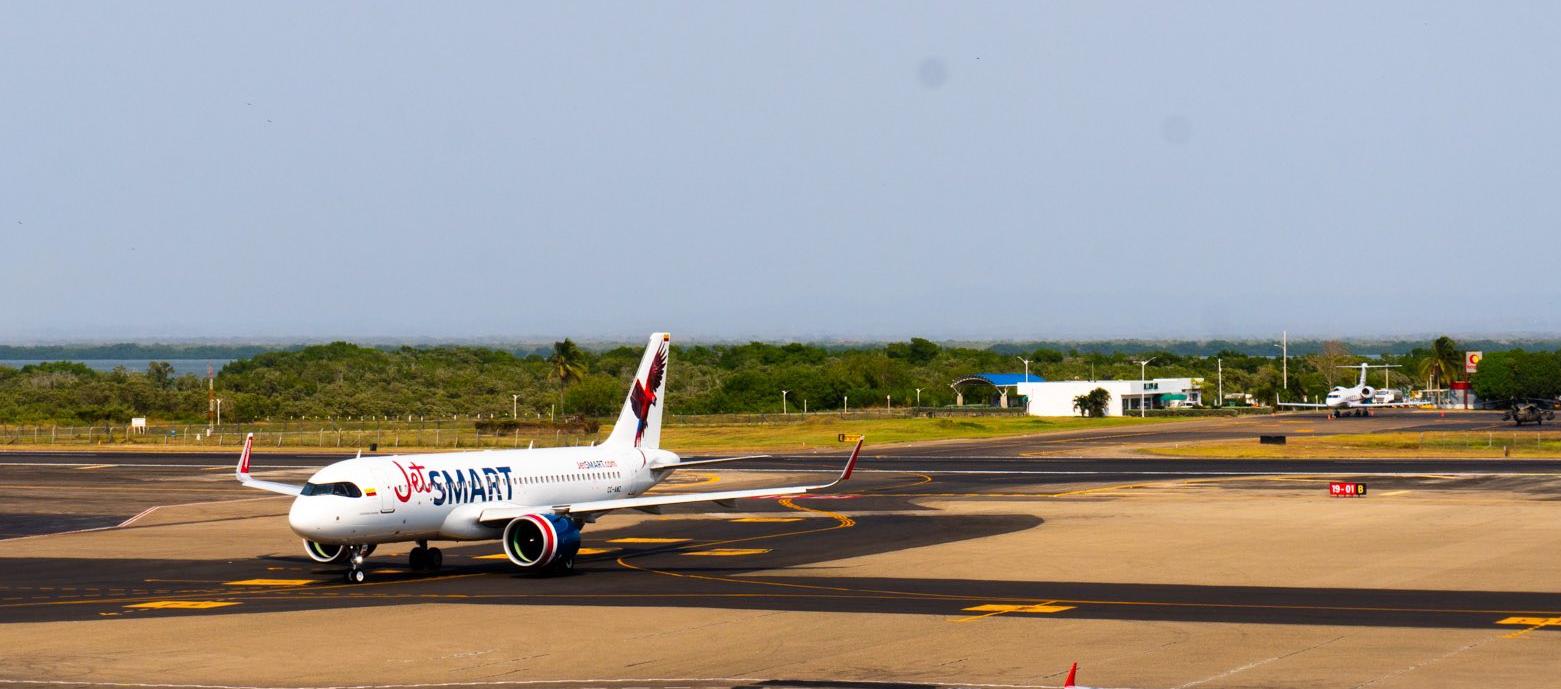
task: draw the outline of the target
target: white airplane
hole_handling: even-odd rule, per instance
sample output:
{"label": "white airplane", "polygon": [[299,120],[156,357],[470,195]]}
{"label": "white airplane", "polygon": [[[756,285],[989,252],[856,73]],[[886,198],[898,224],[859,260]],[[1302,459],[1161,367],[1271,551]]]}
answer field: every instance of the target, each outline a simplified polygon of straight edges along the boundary
{"label": "white airplane", "polygon": [[540,573],[571,569],[580,544],[581,526],[612,510],[634,509],[659,515],[661,506],[709,501],[731,507],[736,499],[812,492],[849,480],[863,444],[860,438],[838,477],[829,483],[687,494],[643,495],[678,469],[760,457],[764,455],[686,461],[659,446],[670,334],[654,333],[650,340],[621,413],[607,440],[595,446],[353,458],[322,467],[302,487],[256,479],[249,474],[253,436],[247,438],[235,472],[242,485],[296,497],[289,511],[289,527],[303,539],[306,554],[316,562],[348,565],[347,581],[364,582],[363,561],[379,543],[416,542],[408,558],[413,571],[436,570],[443,564],[441,550],[427,546],[430,540],[472,541],[500,540],[507,558],[522,571]]}
{"label": "white airplane", "polygon": [[1420,406],[1418,403],[1391,401],[1391,392],[1387,390],[1377,390],[1367,384],[1368,369],[1377,368],[1394,368],[1399,366],[1393,365],[1371,365],[1364,363],[1355,366],[1342,366],[1338,368],[1359,369],[1360,373],[1359,380],[1356,386],[1350,387],[1336,386],[1327,395],[1323,403],[1280,402],[1280,406],[1306,408],[1324,408],[1329,410],[1332,416],[1337,417],[1348,415],[1367,416],[1373,409]]}

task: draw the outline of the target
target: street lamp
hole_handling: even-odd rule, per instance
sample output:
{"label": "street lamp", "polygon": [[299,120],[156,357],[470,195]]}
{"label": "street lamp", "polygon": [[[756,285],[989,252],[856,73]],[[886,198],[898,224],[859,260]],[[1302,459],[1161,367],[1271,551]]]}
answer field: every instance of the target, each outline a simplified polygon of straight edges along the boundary
{"label": "street lamp", "polygon": [[219,428],[221,426],[222,398],[216,398],[216,423]]}
{"label": "street lamp", "polygon": [[916,388],[916,407],[919,408],[921,407],[921,394],[922,388]]}
{"label": "street lamp", "polygon": [[1287,331],[1282,331],[1282,339],[1281,343],[1272,345],[1281,348],[1282,352],[1282,387],[1288,391],[1288,356]]}
{"label": "street lamp", "polygon": [[1021,356],[1016,356],[1016,358],[1022,361],[1024,365],[1025,382],[1029,382],[1029,365],[1032,360],[1026,359]]}
{"label": "street lamp", "polygon": [[1152,357],[1149,359],[1136,362],[1141,365],[1140,388],[1140,395],[1139,404],[1142,418],[1146,417],[1146,409],[1145,404],[1147,397],[1143,389],[1146,381],[1146,366],[1158,357]]}
{"label": "street lamp", "polygon": [[512,394],[512,419],[518,419],[518,394]]}
{"label": "street lamp", "polygon": [[781,390],[783,406],[783,415],[787,415],[787,408],[786,397],[789,391],[785,389]]}

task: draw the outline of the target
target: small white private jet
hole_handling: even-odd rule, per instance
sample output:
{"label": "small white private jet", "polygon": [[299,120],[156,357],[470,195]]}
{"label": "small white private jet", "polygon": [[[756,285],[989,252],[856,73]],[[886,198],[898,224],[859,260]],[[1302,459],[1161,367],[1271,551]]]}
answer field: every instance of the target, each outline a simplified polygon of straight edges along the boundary
{"label": "small white private jet", "polygon": [[465,541],[500,540],[507,558],[523,572],[546,573],[571,569],[581,541],[581,526],[612,510],[633,509],[656,514],[666,505],[713,502],[729,507],[738,499],[804,493],[829,488],[849,479],[863,447],[860,438],[837,478],[829,483],[685,494],[643,495],[678,469],[760,457],[764,455],[688,461],[658,447],[671,335],[655,332],[650,340],[621,413],[608,438],[598,446],[482,451],[457,453],[361,457],[337,462],[320,469],[302,486],[259,480],[250,475],[253,436],[247,438],[235,472],[242,485],[296,497],[289,511],[289,527],[303,539],[305,553],[316,562],[347,565],[346,580],[361,583],[366,577],[362,564],[378,543],[415,542],[408,561],[414,571],[435,571],[442,566],[442,551],[427,544],[433,540]]}
{"label": "small white private jet", "polygon": [[1369,369],[1378,368],[1382,369],[1399,367],[1395,365],[1372,365],[1363,363],[1356,366],[1342,366],[1338,368],[1358,369],[1360,373],[1357,385],[1352,387],[1335,386],[1327,395],[1323,403],[1280,402],[1279,406],[1288,407],[1328,409],[1331,416],[1338,417],[1349,415],[1369,416],[1372,409],[1421,406],[1417,403],[1391,400],[1392,391],[1374,389],[1366,382]]}

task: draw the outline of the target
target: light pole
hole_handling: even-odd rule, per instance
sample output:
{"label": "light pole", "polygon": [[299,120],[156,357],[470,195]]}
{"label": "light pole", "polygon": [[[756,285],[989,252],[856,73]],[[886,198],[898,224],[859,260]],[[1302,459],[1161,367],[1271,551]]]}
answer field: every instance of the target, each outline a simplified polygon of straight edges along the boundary
{"label": "light pole", "polygon": [[921,407],[921,394],[922,388],[916,388],[916,407],[919,408]]}
{"label": "light pole", "polygon": [[1016,358],[1023,362],[1024,366],[1024,373],[1025,377],[1024,381],[1029,383],[1029,365],[1032,360],[1028,360],[1021,356],[1016,356]]}
{"label": "light pole", "polygon": [[1217,366],[1218,396],[1216,407],[1221,409],[1223,406],[1223,388],[1222,365],[1222,359],[1217,358]]}
{"label": "light pole", "polygon": [[518,394],[512,394],[512,419],[518,419]]}
{"label": "light pole", "polygon": [[1283,389],[1288,390],[1288,358],[1287,331],[1282,331],[1282,342],[1273,346],[1281,348],[1282,352],[1282,385]]}
{"label": "light pole", "polygon": [[886,409],[892,410],[892,395],[886,395]]}
{"label": "light pole", "polygon": [[848,400],[849,400],[848,396],[843,395],[843,415],[849,412]]}
{"label": "light pole", "polygon": [[781,390],[783,406],[783,415],[787,415],[787,407],[786,398],[789,391],[785,389]]}
{"label": "light pole", "polygon": [[221,424],[222,402],[222,398],[216,398],[216,423],[219,428]]}
{"label": "light pole", "polygon": [[1139,404],[1142,418],[1146,418],[1146,408],[1145,403],[1147,399],[1147,395],[1143,388],[1146,382],[1146,366],[1158,357],[1152,357],[1146,360],[1135,362],[1140,364],[1141,368],[1140,385],[1140,395]]}

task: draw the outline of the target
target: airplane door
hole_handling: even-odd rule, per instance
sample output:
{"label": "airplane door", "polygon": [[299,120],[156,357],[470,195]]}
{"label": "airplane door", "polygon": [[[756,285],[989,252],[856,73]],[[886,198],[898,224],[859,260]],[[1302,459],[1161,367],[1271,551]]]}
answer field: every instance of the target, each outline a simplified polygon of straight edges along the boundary
{"label": "airplane door", "polygon": [[378,472],[381,477],[381,487],[378,491],[379,495],[381,513],[391,513],[395,512],[398,500],[395,494],[395,487],[401,485],[399,472],[388,465],[380,467]]}

